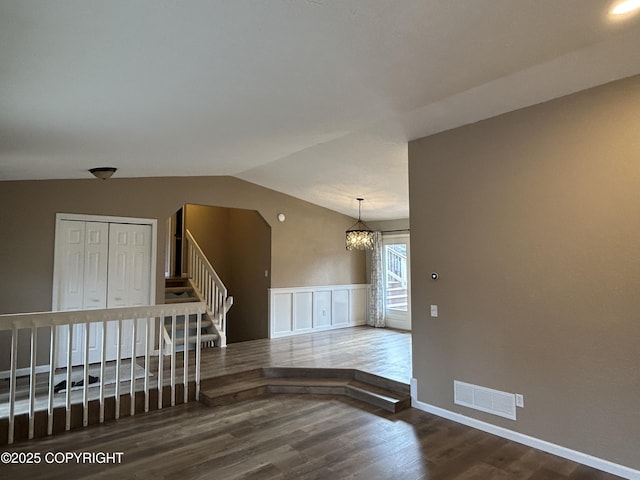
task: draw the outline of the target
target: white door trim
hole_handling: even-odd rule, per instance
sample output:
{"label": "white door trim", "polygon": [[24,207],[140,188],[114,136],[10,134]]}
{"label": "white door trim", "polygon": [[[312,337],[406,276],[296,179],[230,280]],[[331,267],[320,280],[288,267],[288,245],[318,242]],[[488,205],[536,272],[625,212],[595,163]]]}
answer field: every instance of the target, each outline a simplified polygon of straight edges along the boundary
{"label": "white door trim", "polygon": [[[63,264],[61,256],[63,253],[60,247],[59,236],[62,232],[61,223],[64,221],[74,221],[106,223],[127,224],[150,226],[151,230],[150,237],[151,256],[150,261],[150,279],[148,301],[149,305],[156,305],[156,282],[157,260],[157,219],[110,216],[105,216],[81,214],[56,213],[54,256],[53,282],[52,295],[52,311],[56,311],[60,310],[59,299],[59,285],[57,280],[60,278],[60,270]],[[155,333],[153,333],[151,338],[155,338]]]}
{"label": "white door trim", "polygon": [[[396,243],[405,243],[407,246],[407,257],[406,264],[408,303],[406,312],[397,312],[390,311],[385,307],[385,322],[388,327],[406,330],[412,330],[411,299],[411,279],[410,260],[411,254],[410,237],[410,233],[394,233],[392,234],[383,234],[382,240],[383,246],[383,253],[385,245]],[[385,259],[385,276],[386,274],[386,257]],[[386,288],[385,290],[385,299],[386,297]]]}
{"label": "white door trim", "polygon": [[[126,217],[63,213],[57,213],[55,229],[56,235],[56,245],[57,243],[57,236],[60,229],[60,222],[64,220],[86,221],[91,222],[118,223],[146,225],[151,225],[151,273],[149,299],[149,305],[156,305],[156,278],[157,256],[157,220],[153,219]],[[56,312],[59,308],[58,301],[58,286],[56,280],[58,276],[61,263],[59,258],[60,252],[56,250],[54,245],[53,293],[52,306],[52,310]]]}

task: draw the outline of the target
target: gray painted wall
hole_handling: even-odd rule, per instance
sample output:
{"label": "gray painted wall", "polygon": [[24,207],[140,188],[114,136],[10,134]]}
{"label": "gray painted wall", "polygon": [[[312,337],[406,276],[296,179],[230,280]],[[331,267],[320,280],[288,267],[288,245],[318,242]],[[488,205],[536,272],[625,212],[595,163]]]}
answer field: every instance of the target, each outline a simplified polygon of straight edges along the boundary
{"label": "gray painted wall", "polygon": [[[640,343],[640,77],[634,77],[409,143],[413,306],[413,371],[417,381],[420,401],[637,469],[640,468]],[[524,394],[525,405],[515,422],[452,404],[454,379],[509,392]],[[439,318],[428,317],[429,304],[439,304]],[[437,283],[429,278],[430,271],[440,272]]]}

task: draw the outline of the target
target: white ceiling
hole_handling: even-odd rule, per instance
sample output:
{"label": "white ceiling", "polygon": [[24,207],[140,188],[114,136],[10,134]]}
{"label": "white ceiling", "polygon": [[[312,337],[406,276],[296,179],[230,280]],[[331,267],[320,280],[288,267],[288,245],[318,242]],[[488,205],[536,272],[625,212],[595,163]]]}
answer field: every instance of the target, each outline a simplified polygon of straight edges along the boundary
{"label": "white ceiling", "polygon": [[614,20],[607,15],[611,2],[601,0],[331,0],[0,0],[0,179],[89,178],[88,167],[115,166],[119,177],[204,175],[232,175],[353,216],[358,215],[355,197],[364,196],[363,219],[378,220],[408,217],[407,141],[640,72],[640,15]]}

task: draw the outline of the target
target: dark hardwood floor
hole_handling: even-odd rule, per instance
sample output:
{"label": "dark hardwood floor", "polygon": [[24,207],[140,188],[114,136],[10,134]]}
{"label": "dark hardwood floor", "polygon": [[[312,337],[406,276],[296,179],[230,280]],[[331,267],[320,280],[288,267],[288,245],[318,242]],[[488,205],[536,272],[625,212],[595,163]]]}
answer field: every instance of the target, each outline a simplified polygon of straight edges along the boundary
{"label": "dark hardwood floor", "polygon": [[[566,480],[593,479],[608,480],[616,477],[534,449],[413,409],[408,409],[394,414],[343,396],[278,394],[211,408],[196,402],[69,432],[46,439],[19,443],[4,449],[9,452],[40,454],[42,459],[39,465],[0,464],[0,478],[59,479],[99,478],[210,479],[431,479],[489,480],[493,479]],[[364,327],[232,345],[225,349],[205,353],[203,375],[208,377],[268,366],[331,367],[357,368],[405,382],[411,375],[410,334]],[[121,463],[45,463],[47,452],[122,452]]]}

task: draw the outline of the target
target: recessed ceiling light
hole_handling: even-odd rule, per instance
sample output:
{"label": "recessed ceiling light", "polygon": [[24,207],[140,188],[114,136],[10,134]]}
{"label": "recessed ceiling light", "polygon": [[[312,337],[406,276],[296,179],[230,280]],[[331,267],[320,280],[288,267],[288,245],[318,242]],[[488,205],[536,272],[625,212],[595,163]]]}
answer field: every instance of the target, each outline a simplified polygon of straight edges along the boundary
{"label": "recessed ceiling light", "polygon": [[640,8],[640,0],[625,0],[620,2],[619,2],[611,9],[611,13],[615,15],[623,15],[631,12]]}

